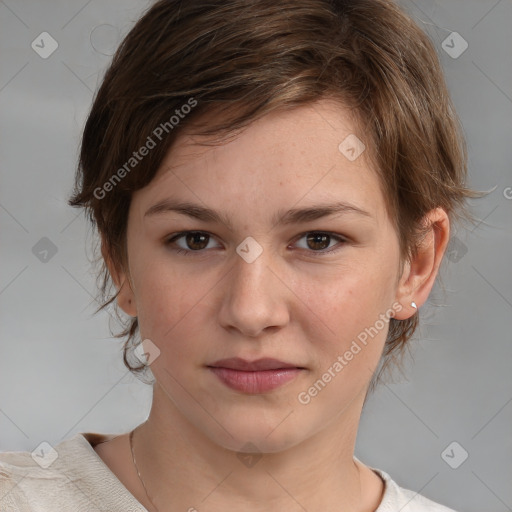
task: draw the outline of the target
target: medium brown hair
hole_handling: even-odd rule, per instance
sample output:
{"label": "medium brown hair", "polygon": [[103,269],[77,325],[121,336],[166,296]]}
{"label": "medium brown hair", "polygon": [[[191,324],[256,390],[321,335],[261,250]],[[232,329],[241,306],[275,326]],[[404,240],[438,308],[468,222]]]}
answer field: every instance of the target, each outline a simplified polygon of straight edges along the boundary
{"label": "medium brown hair", "polygon": [[[451,220],[474,220],[465,203],[467,197],[479,197],[479,193],[465,187],[467,168],[467,150],[461,127],[449,95],[436,51],[428,36],[394,2],[383,0],[211,0],[161,0],[151,6],[123,40],[98,90],[84,129],[74,192],[68,205],[85,208],[92,225],[96,227],[114,267],[128,273],[126,236],[131,194],[149,184],[179,133],[208,119],[195,134],[218,138],[211,143],[218,143],[268,112],[311,103],[324,98],[333,98],[353,112],[359,128],[358,136],[366,145],[365,157],[372,159],[390,216],[400,241],[400,264],[413,255],[425,229],[420,220],[433,208],[443,207]],[[391,319],[378,378],[392,360],[396,362],[418,326],[418,313],[405,320]],[[129,350],[137,343],[138,319],[133,317],[115,337],[126,337],[122,353],[125,365],[136,374],[143,374],[144,366],[136,363]],[[96,313],[116,300],[117,293],[107,300],[113,282],[102,258],[100,294],[103,303]],[[138,153],[141,147],[152,147],[143,156]]]}

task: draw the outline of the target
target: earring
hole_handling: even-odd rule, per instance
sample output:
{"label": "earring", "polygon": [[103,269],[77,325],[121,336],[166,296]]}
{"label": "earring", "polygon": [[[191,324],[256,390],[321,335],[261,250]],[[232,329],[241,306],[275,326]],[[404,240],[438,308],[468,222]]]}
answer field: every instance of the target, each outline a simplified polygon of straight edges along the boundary
{"label": "earring", "polygon": [[415,302],[413,302],[415,301],[411,302],[411,306],[416,309],[417,309],[417,306]]}

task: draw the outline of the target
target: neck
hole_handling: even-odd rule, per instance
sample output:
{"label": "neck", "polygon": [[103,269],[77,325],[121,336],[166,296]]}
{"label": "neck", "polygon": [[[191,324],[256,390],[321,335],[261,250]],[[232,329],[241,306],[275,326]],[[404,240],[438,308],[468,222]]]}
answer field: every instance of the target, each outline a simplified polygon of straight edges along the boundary
{"label": "neck", "polygon": [[[354,421],[348,410],[342,411],[336,421],[298,445],[273,453],[240,453],[220,446],[187,421],[176,409],[162,406],[164,402],[169,403],[159,386],[155,384],[152,410],[147,421],[138,427],[134,439],[137,466],[149,495],[159,511],[204,509],[210,512],[225,511],[228,507],[238,506],[249,512],[263,511],[268,512],[286,509],[307,510],[373,512],[379,504],[381,492],[375,494],[375,482],[369,475],[369,470],[355,462],[353,455],[361,404],[352,404],[359,412]],[[374,491],[368,489],[372,484]],[[339,424],[343,420],[343,429]]]}

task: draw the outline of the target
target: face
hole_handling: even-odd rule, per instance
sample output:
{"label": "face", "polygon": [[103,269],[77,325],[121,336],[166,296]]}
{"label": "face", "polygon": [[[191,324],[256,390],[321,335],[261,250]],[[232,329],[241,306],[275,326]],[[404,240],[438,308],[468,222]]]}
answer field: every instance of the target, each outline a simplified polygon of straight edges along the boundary
{"label": "face", "polygon": [[[365,143],[364,133],[358,132],[345,109],[333,101],[323,100],[315,104],[269,115],[251,124],[239,137],[223,145],[209,148],[195,144],[199,139],[183,135],[173,146],[151,184],[134,194],[129,213],[127,240],[131,286],[125,282],[118,302],[128,314],[138,317],[142,340],[149,339],[161,352],[150,365],[161,393],[154,396],[164,417],[187,424],[222,447],[238,450],[250,441],[262,451],[274,452],[295,446],[335,425],[357,423],[365,392],[382,353],[391,316],[399,317],[399,241],[387,213],[376,173],[367,164],[365,152],[353,161],[338,146],[352,133]],[[215,363],[237,357],[250,362],[268,357],[290,365],[288,369],[246,372]],[[329,214],[319,210],[342,203],[349,206]],[[198,207],[187,212],[171,209],[179,203]],[[151,208],[163,201],[168,201],[167,207]]]}

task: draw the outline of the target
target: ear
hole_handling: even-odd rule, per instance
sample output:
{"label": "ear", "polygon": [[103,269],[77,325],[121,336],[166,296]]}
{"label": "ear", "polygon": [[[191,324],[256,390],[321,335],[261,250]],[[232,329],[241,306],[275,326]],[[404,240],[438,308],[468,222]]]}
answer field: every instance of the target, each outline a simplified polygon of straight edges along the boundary
{"label": "ear", "polygon": [[450,231],[449,218],[445,210],[441,208],[434,208],[424,218],[424,223],[431,228],[422,241],[415,257],[405,264],[396,292],[396,299],[404,308],[393,317],[400,320],[404,320],[411,317],[417,310],[410,305],[414,301],[418,308],[426,302],[433,286],[445,251],[448,244]]}
{"label": "ear", "polygon": [[118,305],[128,316],[136,317],[137,315],[135,296],[132,289],[131,284],[125,273],[117,270],[112,260],[108,246],[102,236],[101,252],[108,269],[117,291],[118,291],[117,300]]}

